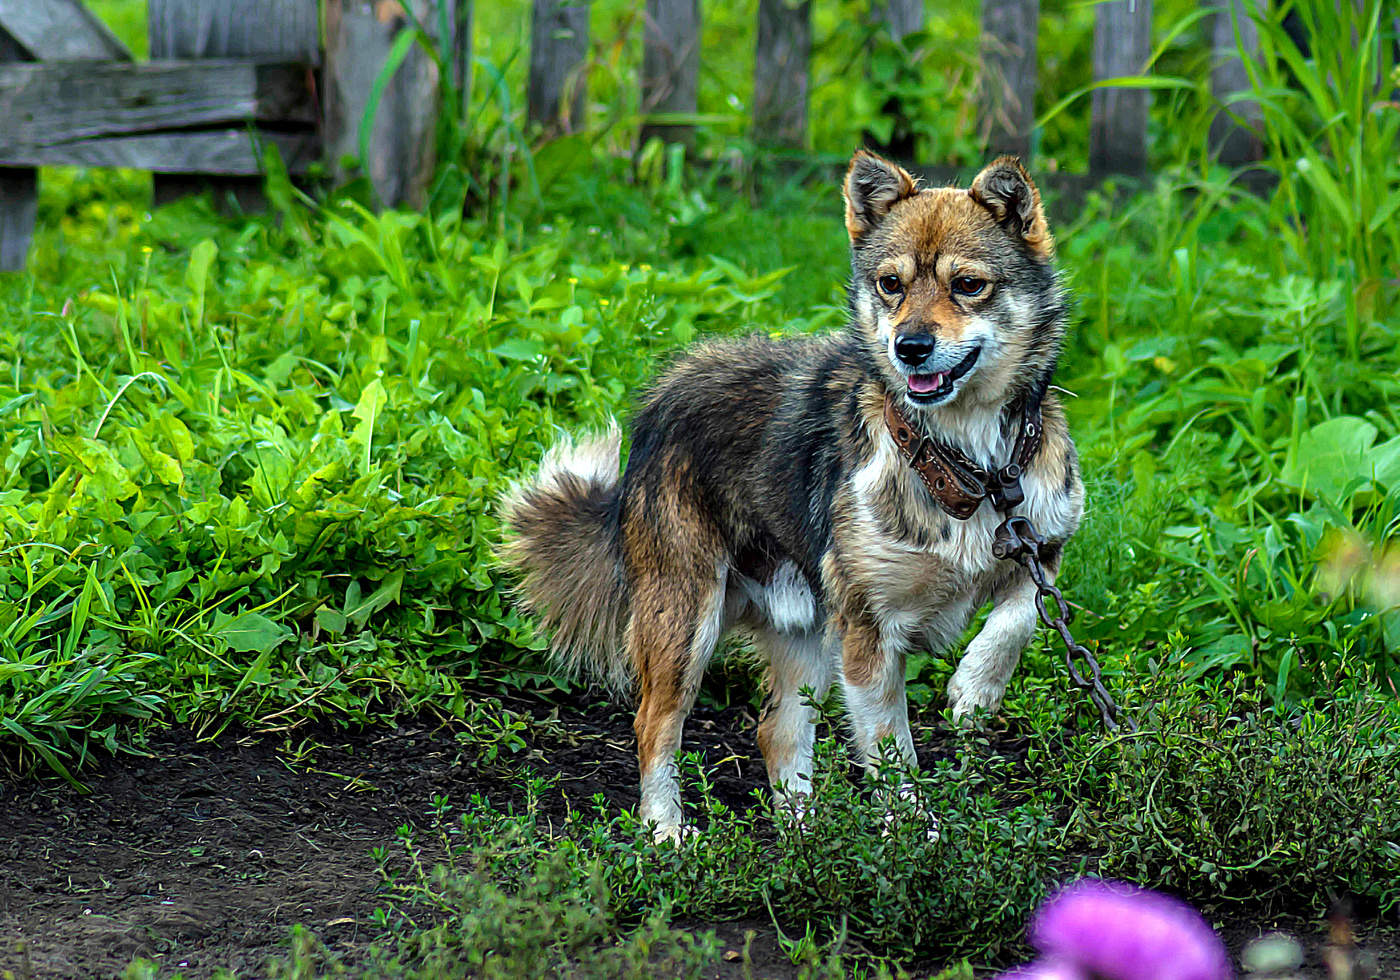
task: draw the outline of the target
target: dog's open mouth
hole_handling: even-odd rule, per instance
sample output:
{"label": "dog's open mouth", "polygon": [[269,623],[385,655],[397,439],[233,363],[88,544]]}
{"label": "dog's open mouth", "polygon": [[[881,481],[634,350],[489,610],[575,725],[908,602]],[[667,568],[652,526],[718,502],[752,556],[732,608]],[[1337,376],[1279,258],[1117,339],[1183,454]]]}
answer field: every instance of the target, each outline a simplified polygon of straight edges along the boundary
{"label": "dog's open mouth", "polygon": [[907,394],[913,400],[924,403],[932,403],[947,397],[952,393],[955,382],[969,372],[980,356],[981,347],[977,346],[949,371],[910,375],[907,379]]}

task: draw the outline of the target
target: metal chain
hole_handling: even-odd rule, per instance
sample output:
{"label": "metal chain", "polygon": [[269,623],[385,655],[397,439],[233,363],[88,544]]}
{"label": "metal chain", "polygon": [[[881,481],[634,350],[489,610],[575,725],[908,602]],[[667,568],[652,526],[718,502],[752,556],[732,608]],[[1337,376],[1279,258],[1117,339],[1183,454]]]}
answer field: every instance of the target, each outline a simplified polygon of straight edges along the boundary
{"label": "metal chain", "polygon": [[[1044,542],[1033,524],[1023,516],[1007,517],[996,529],[992,549],[998,559],[1012,560],[1026,569],[1037,590],[1036,606],[1041,622],[1058,632],[1065,646],[1065,662],[1073,684],[1087,693],[1100,712],[1105,727],[1111,732],[1125,726],[1129,731],[1138,731],[1138,725],[1130,716],[1120,714],[1116,703],[1102,683],[1100,666],[1091,652],[1073,638],[1068,625],[1072,613],[1059,588],[1048,581],[1039,559]],[[1046,598],[1054,599],[1057,612],[1052,617],[1046,605]]]}

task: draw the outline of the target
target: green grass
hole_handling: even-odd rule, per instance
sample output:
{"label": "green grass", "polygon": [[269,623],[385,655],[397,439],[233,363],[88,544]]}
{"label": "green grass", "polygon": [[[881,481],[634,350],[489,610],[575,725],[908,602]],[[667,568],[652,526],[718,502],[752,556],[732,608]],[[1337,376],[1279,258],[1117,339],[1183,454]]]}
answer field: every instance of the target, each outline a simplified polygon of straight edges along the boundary
{"label": "green grass", "polygon": [[[564,431],[627,415],[635,393],[687,341],[713,333],[825,331],[843,323],[846,249],[835,184],[776,178],[742,162],[744,142],[719,123],[704,138],[726,151],[698,172],[658,146],[626,159],[605,151],[629,146],[624,52],[588,135],[520,152],[519,107],[479,78],[471,143],[446,163],[426,213],[367,212],[353,187],[312,201],[274,175],[269,215],[228,218],[200,199],[149,212],[150,179],[125,172],[46,171],[31,267],[0,283],[0,758],[17,771],[55,771],[76,782],[96,752],[137,751],[150,725],[268,728],[292,715],[358,723],[417,711],[457,720],[486,754],[520,738],[468,693],[486,688],[554,692],[537,635],[510,603],[494,559],[494,498]],[[1027,912],[1054,879],[1086,869],[1168,886],[1209,907],[1312,909],[1330,891],[1351,891],[1381,910],[1397,904],[1396,685],[1400,669],[1400,281],[1400,163],[1393,152],[1400,114],[1369,82],[1395,73],[1379,2],[1370,0],[1319,32],[1309,61],[1272,19],[1261,26],[1269,57],[1254,68],[1275,191],[1252,196],[1204,158],[1197,133],[1210,110],[1199,85],[1163,96],[1156,146],[1175,151],[1146,184],[1098,190],[1073,209],[1053,201],[1061,260],[1079,302],[1060,375],[1089,490],[1088,518],[1066,553],[1063,589],[1080,611],[1074,626],[1143,733],[1101,740],[1045,636],[1029,649],[1004,709],[1034,734],[1026,764],[1013,767],[968,742],[957,761],[919,784],[948,831],[936,846],[915,835],[872,836],[869,792],[849,784],[834,746],[819,819],[800,836],[776,830],[764,811],[738,815],[706,801],[704,845],[679,853],[645,844],[632,816],[604,807],[552,839],[524,817],[476,814],[455,872],[394,881],[384,949],[429,977],[499,943],[591,975],[623,975],[651,955],[674,956],[678,972],[707,961],[712,946],[665,924],[666,910],[777,917],[798,954],[879,947],[902,959],[1008,956]],[[910,696],[937,704],[951,664],[924,653],[909,659]],[[303,935],[289,977],[344,969]],[[522,933],[499,937],[477,906],[521,911]],[[1190,31],[1163,56],[1176,73],[1198,70]],[[977,153],[971,137],[953,128],[938,153]],[[485,62],[511,79],[519,52],[490,50]],[[543,908],[531,881],[555,883],[562,905]],[[1064,140],[1073,111],[1048,120],[1044,140]],[[812,957],[812,975],[860,966]]]}

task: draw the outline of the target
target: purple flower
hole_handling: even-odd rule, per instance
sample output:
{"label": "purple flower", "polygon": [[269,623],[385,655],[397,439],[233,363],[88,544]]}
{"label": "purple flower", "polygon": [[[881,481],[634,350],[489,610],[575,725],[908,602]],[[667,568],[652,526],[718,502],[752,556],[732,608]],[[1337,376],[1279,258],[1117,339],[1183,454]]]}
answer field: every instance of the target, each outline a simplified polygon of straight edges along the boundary
{"label": "purple flower", "polygon": [[1093,980],[1082,969],[1075,964],[1059,960],[1040,959],[1002,975],[998,980]]}
{"label": "purple flower", "polygon": [[1004,980],[1231,980],[1233,974],[1227,953],[1220,939],[1193,908],[1168,896],[1127,885],[1086,878],[1063,888],[1048,899],[1037,912],[1029,928],[1029,940],[1043,958],[1003,976]]}

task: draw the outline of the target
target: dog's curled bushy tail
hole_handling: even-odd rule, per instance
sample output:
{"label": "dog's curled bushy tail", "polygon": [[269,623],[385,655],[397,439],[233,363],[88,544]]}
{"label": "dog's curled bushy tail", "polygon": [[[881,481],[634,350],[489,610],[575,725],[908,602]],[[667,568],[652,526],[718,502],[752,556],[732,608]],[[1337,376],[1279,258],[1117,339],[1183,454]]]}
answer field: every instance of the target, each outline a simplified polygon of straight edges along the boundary
{"label": "dog's curled bushy tail", "polygon": [[503,531],[502,558],[519,576],[517,592],[525,608],[537,616],[550,635],[552,650],[560,665],[573,676],[585,668],[616,691],[627,691],[633,683],[633,667],[622,643],[627,613],[627,592],[623,573],[619,521],[621,432],[614,423],[607,431],[574,439],[566,437],[546,454],[535,477],[514,484],[501,500]]}

